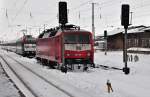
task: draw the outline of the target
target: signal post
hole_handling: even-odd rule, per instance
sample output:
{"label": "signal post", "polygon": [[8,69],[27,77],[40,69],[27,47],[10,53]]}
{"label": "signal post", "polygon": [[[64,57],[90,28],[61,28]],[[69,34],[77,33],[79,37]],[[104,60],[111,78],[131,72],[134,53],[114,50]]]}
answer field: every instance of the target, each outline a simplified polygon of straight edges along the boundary
{"label": "signal post", "polygon": [[125,68],[124,66],[123,71],[125,74],[129,74],[130,70],[131,69],[127,67],[127,31],[129,24],[129,5],[128,4],[124,4],[122,5],[121,14],[121,25],[124,26],[125,31],[124,36],[124,42],[123,55],[123,60],[125,64]]}
{"label": "signal post", "polygon": [[[59,21],[61,28],[62,32],[64,29],[64,25],[65,27],[66,23],[68,23],[67,9],[67,2],[65,2],[61,1],[60,3],[59,1]],[[62,41],[62,66],[61,70],[64,72],[67,72],[67,67],[65,63],[65,57],[64,59],[65,55],[65,51],[64,53],[65,49],[64,40],[64,33],[62,33],[62,39],[61,37]]]}

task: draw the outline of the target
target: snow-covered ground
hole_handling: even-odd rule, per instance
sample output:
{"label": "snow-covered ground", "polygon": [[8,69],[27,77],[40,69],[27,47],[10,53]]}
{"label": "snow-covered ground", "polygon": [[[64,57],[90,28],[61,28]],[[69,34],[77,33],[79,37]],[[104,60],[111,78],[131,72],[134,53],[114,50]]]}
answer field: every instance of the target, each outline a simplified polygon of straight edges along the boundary
{"label": "snow-covered ground", "polygon": [[1,66],[0,67],[0,97],[20,97],[18,91],[14,86],[13,84],[6,75],[3,70]]}
{"label": "snow-covered ground", "polygon": [[135,51],[150,51],[150,48],[143,48],[131,47],[133,48],[129,48],[128,50]]}
{"label": "snow-covered ground", "polygon": [[[149,86],[150,78],[150,55],[146,55],[138,54],[139,58],[139,62],[128,62],[128,67],[130,67],[131,71],[129,75],[125,75],[121,70],[106,70],[101,68],[97,68],[91,69],[87,72],[77,71],[73,72],[69,72],[66,74],[54,69],[47,69],[46,67],[42,67],[35,59],[29,59],[24,57],[20,57],[20,56],[10,52],[8,53],[4,51],[0,50],[0,54],[6,53],[7,54],[16,58],[23,63],[26,63],[27,66],[50,80],[61,87],[66,88],[66,90],[69,90],[69,86],[73,86],[81,90],[90,95],[92,95],[92,97],[149,97],[150,93],[150,84]],[[107,55],[108,56],[104,55],[104,52],[97,51],[95,54],[95,63],[98,64],[103,65],[114,66],[119,68],[123,68],[124,67],[124,63],[122,61],[122,53],[121,51],[113,52],[108,52]],[[112,85],[114,92],[110,93],[107,92],[106,81],[109,79]],[[1,83],[0,86],[1,88]],[[4,97],[6,96],[1,96]]]}

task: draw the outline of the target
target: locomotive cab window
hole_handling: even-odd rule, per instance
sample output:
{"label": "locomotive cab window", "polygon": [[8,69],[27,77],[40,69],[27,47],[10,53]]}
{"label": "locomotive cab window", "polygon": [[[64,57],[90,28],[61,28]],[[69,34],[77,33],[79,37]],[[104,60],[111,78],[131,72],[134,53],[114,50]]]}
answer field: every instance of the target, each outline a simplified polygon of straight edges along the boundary
{"label": "locomotive cab window", "polygon": [[84,35],[78,35],[77,38],[79,43],[90,43],[90,36],[86,34]]}
{"label": "locomotive cab window", "polygon": [[87,34],[66,34],[64,39],[65,43],[90,43],[90,36]]}
{"label": "locomotive cab window", "polygon": [[76,36],[71,34],[69,35],[70,34],[64,36],[65,43],[76,43]]}

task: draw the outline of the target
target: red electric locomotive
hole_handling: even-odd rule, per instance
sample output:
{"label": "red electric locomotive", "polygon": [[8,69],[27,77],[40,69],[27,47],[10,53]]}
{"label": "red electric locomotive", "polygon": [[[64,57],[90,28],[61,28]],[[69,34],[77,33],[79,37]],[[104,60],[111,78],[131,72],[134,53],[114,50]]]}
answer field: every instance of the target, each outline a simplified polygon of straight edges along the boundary
{"label": "red electric locomotive", "polygon": [[36,48],[37,46],[36,52],[36,56],[37,60],[40,60],[44,65],[48,65],[48,66],[60,68],[62,70],[66,70],[69,68],[73,70],[76,65],[78,69],[82,66],[85,71],[89,66],[94,66],[93,58],[94,58],[93,39],[92,33],[88,31],[82,30],[81,31],[80,27],[73,25],[66,25],[67,21],[68,23],[67,14],[67,3],[65,2],[59,2],[59,23],[60,23],[59,27],[48,29],[44,31],[39,36],[37,40],[37,43]]}
{"label": "red electric locomotive", "polygon": [[58,68],[64,66],[71,69],[74,69],[74,65],[78,65],[78,68],[83,66],[85,70],[88,66],[94,66],[93,58],[94,58],[93,39],[92,33],[84,30],[81,30],[80,28],[73,25],[65,25],[65,27],[58,27],[53,29],[49,29],[45,31],[43,31],[43,33],[39,35],[39,37],[37,40],[36,58],[39,60],[41,60],[42,63],[48,65],[52,67],[57,66]]}

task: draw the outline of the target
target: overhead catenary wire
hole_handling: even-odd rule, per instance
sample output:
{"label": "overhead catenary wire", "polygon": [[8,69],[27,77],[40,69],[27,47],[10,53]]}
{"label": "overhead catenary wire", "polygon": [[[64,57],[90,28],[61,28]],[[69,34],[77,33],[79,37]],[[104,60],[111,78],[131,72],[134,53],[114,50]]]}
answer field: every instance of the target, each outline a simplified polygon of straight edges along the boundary
{"label": "overhead catenary wire", "polygon": [[24,8],[28,0],[24,0],[23,5],[21,7],[17,12],[15,16],[12,21],[14,22],[15,21],[17,17],[21,12]]}
{"label": "overhead catenary wire", "polygon": [[77,6],[70,9],[71,10],[75,10],[80,8],[83,7],[83,6],[88,4],[92,2],[92,0],[87,0],[89,1],[84,2]]}
{"label": "overhead catenary wire", "polygon": [[[133,7],[131,10],[143,7],[147,7],[143,4],[143,6]],[[113,13],[114,15],[114,12],[111,12],[111,14],[107,14],[107,15],[112,16]],[[101,3],[104,4],[105,3],[105,7],[106,5],[106,2],[104,2],[104,3]],[[119,2],[117,3],[121,5],[121,2]],[[148,6],[150,4],[145,4]],[[103,9],[104,7],[102,6],[101,8]],[[85,14],[79,13],[83,15]],[[115,5],[110,5],[113,6]],[[101,6],[101,4],[99,5]],[[80,12],[82,12],[81,10]],[[109,7],[110,7],[110,6],[109,5]],[[85,8],[85,10],[86,10],[86,9]],[[147,11],[146,10],[146,12],[147,12]],[[105,15],[105,14],[104,13],[104,15]]]}
{"label": "overhead catenary wire", "polygon": [[[113,10],[111,9],[113,8],[119,12],[118,8],[122,7],[120,5],[126,1],[132,2],[131,6],[131,11],[134,12],[133,15],[133,20],[140,21],[137,19],[140,19],[142,17],[148,17],[149,15],[149,11],[148,7],[150,3],[148,2],[143,2],[147,0],[136,2],[139,0],[113,0],[113,3],[112,0],[105,0],[107,1],[97,0],[97,1],[95,0],[96,3],[99,3],[99,5],[95,6],[95,12],[96,10],[95,16],[95,20],[99,22],[100,23],[95,23],[98,25],[94,25],[97,27],[101,22],[101,25],[106,25],[105,20],[106,22],[106,17],[107,19],[107,25],[112,25],[110,24],[119,25],[118,23],[120,22],[120,14],[114,14],[114,11],[106,10],[109,9]],[[91,0],[87,0],[80,3],[80,4],[69,9],[70,11],[69,15],[70,14],[77,14],[74,16],[78,17],[75,19],[79,19],[79,11],[80,13],[80,24],[81,26],[86,25],[88,25],[84,23],[88,23],[88,24],[92,21],[90,20],[91,16],[91,4],[89,3],[94,2]],[[30,23],[36,26],[37,21],[41,23],[37,25],[47,24],[51,24],[51,22],[57,21],[57,19],[55,13],[50,13],[46,11],[41,12],[39,11],[35,12],[35,11],[30,10],[26,12],[26,13],[30,19],[31,20],[36,22],[36,23],[32,22]],[[12,19],[12,15],[9,15],[10,13],[9,14],[10,9],[8,9],[8,11],[9,20],[13,19],[13,23],[15,23],[17,20],[20,14],[23,13],[25,14],[25,10],[23,10],[26,6],[28,4],[27,2],[28,0],[22,0],[23,2],[21,4],[22,6],[18,8],[16,7],[18,9],[15,15]],[[19,4],[16,2],[20,0],[18,0],[14,0],[13,6],[17,6]],[[42,17],[42,15],[46,17],[46,18],[42,19],[39,21],[40,20],[36,18],[38,17]],[[47,16],[49,16],[49,14],[54,14],[50,17],[51,19],[46,20]],[[144,11],[141,10],[143,9]],[[24,2],[26,1],[26,3]],[[29,9],[28,7],[27,9]],[[31,12],[31,16],[30,14]],[[32,15],[32,19],[31,17]]]}
{"label": "overhead catenary wire", "polygon": [[[84,5],[87,5],[88,3],[92,2],[91,0],[88,0],[88,1],[82,3],[76,7],[75,7],[69,10],[75,10],[80,8],[83,7]],[[110,3],[113,3],[113,2],[110,2],[110,0],[104,1],[104,2],[99,2],[101,7],[102,6],[101,8],[103,9],[104,7],[102,5],[105,5],[108,6]],[[115,1],[119,1],[120,2],[121,0],[115,0]],[[82,11],[80,11],[83,16]],[[88,9],[86,11],[88,11]],[[24,1],[27,1],[27,0]],[[16,17],[17,15],[15,16]],[[16,0],[17,1],[17,0]],[[101,1],[101,0],[100,0]],[[84,10],[83,10],[84,11]]]}

